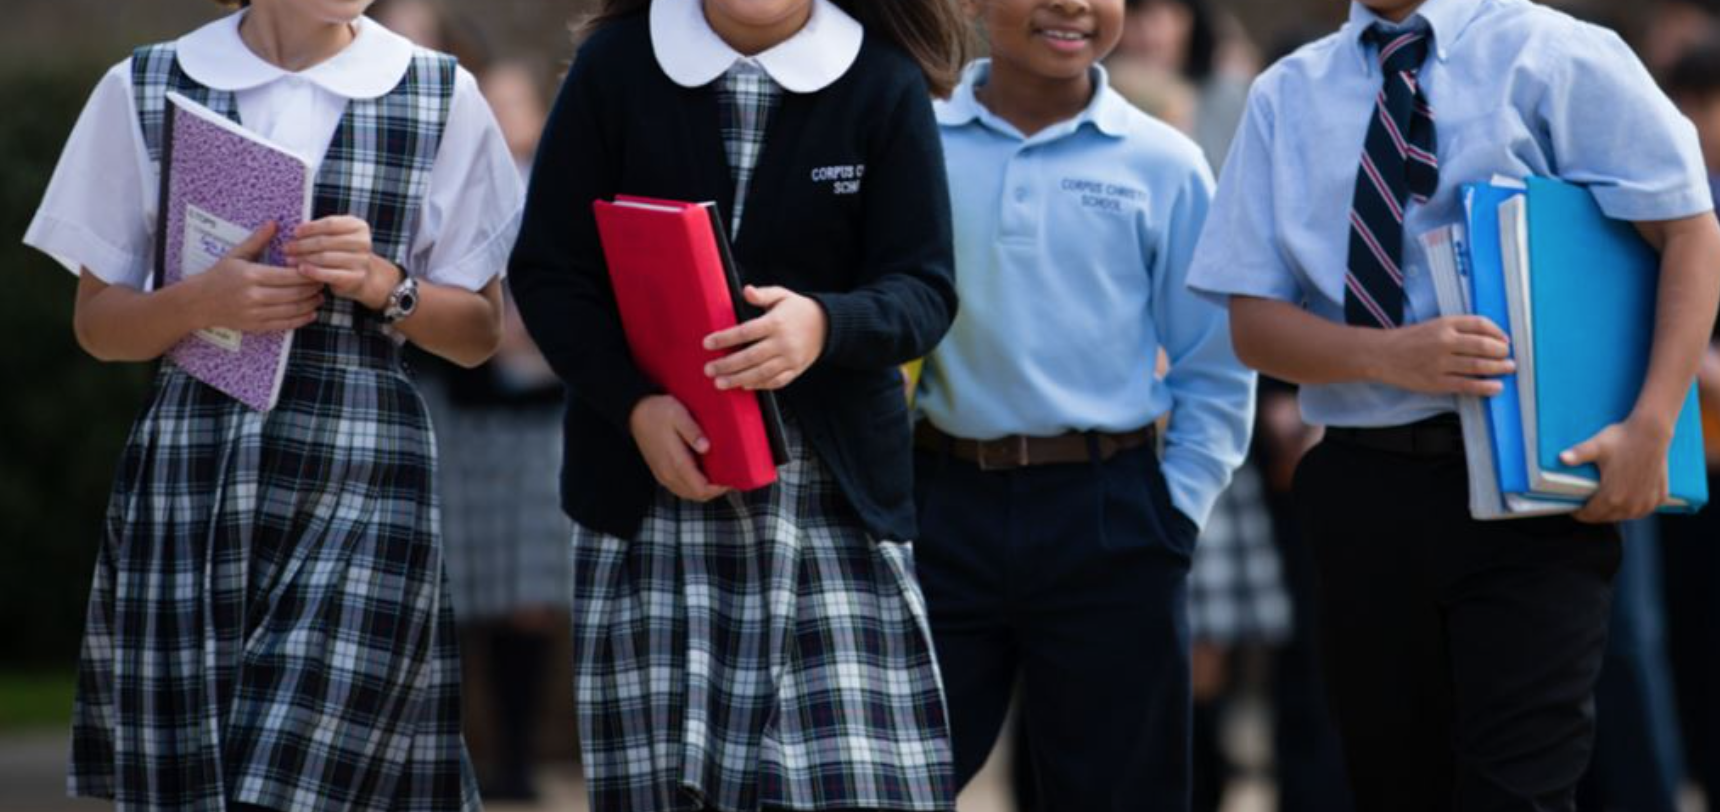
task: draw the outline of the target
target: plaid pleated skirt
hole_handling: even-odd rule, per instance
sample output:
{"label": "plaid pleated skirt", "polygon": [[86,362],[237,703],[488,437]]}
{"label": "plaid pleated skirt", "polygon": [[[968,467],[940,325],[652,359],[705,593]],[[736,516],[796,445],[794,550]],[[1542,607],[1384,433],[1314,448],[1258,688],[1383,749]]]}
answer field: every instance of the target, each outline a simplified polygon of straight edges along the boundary
{"label": "plaid pleated skirt", "polygon": [[790,427],[790,458],[775,486],[702,504],[681,500],[661,489],[637,539],[631,542],[576,526],[573,545],[576,696],[587,783],[594,812],[792,809],[953,810],[952,758],[945,711],[923,600],[914,573],[910,545],[870,539],[826,468]]}
{"label": "plaid pleated skirt", "polygon": [[1294,619],[1260,471],[1250,462],[1236,471],[1231,485],[1219,496],[1195,551],[1189,578],[1189,613],[1192,635],[1196,641],[1226,646],[1281,643],[1289,637]]}
{"label": "plaid pleated skirt", "polygon": [[472,406],[456,404],[434,375],[423,378],[420,388],[435,424],[439,464],[442,538],[456,616],[462,624],[502,619],[519,610],[546,607],[565,612],[569,601],[570,579],[568,539],[572,524],[560,507],[559,477],[562,455],[562,414],[559,404]]}
{"label": "plaid pleated skirt", "polygon": [[412,383],[401,373],[396,346],[373,325],[355,324],[349,302],[326,305],[318,322],[298,331],[278,407],[257,414],[165,362],[123,452],[92,587],[75,709],[69,789],[72,794],[113,799],[119,809],[223,810],[236,801],[281,810],[476,810],[476,787],[461,738],[458,655],[439,546],[430,424]]}

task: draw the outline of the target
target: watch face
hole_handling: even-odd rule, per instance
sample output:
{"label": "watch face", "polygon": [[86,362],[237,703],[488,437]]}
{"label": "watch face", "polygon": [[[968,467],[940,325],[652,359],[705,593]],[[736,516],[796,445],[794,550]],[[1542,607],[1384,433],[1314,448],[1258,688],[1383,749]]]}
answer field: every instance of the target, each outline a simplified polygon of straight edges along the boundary
{"label": "watch face", "polygon": [[411,315],[415,310],[418,300],[418,290],[415,281],[408,277],[392,294],[384,315],[390,324],[397,322]]}

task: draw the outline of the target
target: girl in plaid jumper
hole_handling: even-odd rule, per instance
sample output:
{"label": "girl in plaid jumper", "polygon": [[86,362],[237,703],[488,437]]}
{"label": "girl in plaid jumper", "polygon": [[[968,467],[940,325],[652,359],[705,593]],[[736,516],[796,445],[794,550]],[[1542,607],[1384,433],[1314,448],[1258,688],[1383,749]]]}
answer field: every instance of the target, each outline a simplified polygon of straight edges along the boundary
{"label": "girl in plaid jumper", "polygon": [[[74,322],[81,345],[102,361],[154,361],[195,330],[217,325],[248,331],[296,330],[277,406],[255,412],[163,361],[120,461],[91,594],[75,716],[69,791],[135,809],[467,810],[478,803],[459,728],[458,666],[438,535],[430,422],[398,355],[404,339],[465,365],[481,362],[496,348],[500,322],[499,274],[516,229],[521,195],[512,160],[473,79],[443,55],[420,49],[362,16],[367,0],[258,0],[176,41],[142,48],[102,79],[74,133],[26,240],[80,274]],[[159,290],[149,285],[163,113],[167,92],[178,92],[309,158],[316,173],[314,219],[292,235],[286,268],[256,262],[275,229],[266,225],[208,271]]]}
{"label": "girl in plaid jumper", "polygon": [[[914,536],[908,420],[897,365],[931,349],[955,312],[947,194],[928,89],[948,89],[959,61],[961,20],[949,0],[615,0],[606,2],[579,54],[540,144],[521,239],[509,268],[522,314],[543,354],[569,384],[563,503],[578,525],[573,539],[576,687],[586,774],[594,809],[607,812],[791,809],[946,810],[953,808],[950,750],[938,673],[908,543]],[[694,461],[711,446],[687,410],[640,373],[627,351],[592,215],[591,203],[620,193],[717,203],[727,220],[749,300],[767,315],[706,338],[707,349],[732,351],[706,369],[715,387],[777,391],[787,417],[788,460],[772,486],[738,494],[711,485]]]}

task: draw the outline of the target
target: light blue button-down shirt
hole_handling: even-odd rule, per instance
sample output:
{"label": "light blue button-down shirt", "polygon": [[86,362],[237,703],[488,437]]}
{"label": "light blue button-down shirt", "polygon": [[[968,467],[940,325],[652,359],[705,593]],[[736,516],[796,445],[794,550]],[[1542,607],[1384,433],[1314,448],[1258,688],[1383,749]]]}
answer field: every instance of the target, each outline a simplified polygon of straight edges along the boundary
{"label": "light blue button-down shirt", "polygon": [[[1433,31],[1433,49],[1419,76],[1436,116],[1441,183],[1429,203],[1408,205],[1405,223],[1406,322],[1437,317],[1434,291],[1418,236],[1461,219],[1461,184],[1505,177],[1550,176],[1589,186],[1609,217],[1634,221],[1676,219],[1713,208],[1694,128],[1666,98],[1628,47],[1614,33],[1525,0],[1428,0],[1417,12]],[[1270,68],[1256,83],[1192,268],[1189,285],[1216,298],[1239,294],[1298,303],[1319,316],[1341,323],[1348,248],[1348,215],[1366,131],[1382,77],[1363,33],[1380,18],[1353,2],[1349,21],[1339,32],[1307,46]],[[1302,413],[1310,423],[1347,426],[1400,425],[1452,410],[1454,401],[1369,382],[1302,387]]]}
{"label": "light blue button-down shirt", "polygon": [[[978,103],[973,90],[988,79],[989,63],[975,63],[949,101],[937,103],[952,197],[960,311],[948,336],[928,360],[917,401],[924,417],[948,434],[988,440],[1008,435],[1050,436],[1072,431],[1120,432],[1138,429],[1171,412],[1162,463],[1176,508],[1201,525],[1245,453],[1251,425],[1254,376],[1233,357],[1225,310],[1187,290],[1185,272],[1209,207],[1213,181],[1201,152],[1190,139],[1132,107],[1107,86],[1103,69],[1095,69],[1096,94],[1081,114],[1028,137]],[[1154,367],[1161,345],[1172,363],[1167,378],[1158,381]]]}

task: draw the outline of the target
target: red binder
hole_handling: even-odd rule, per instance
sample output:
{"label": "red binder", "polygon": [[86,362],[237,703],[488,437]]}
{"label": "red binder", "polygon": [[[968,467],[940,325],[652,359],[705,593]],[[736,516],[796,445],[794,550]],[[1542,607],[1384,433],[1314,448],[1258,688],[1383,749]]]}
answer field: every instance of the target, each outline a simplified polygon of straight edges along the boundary
{"label": "red binder", "polygon": [[786,461],[780,412],[772,393],[741,390],[720,391],[704,372],[705,365],[726,353],[703,349],[703,338],[758,315],[758,310],[743,301],[741,283],[715,203],[698,204],[618,195],[614,203],[597,200],[593,205],[604,253],[631,354],[644,373],[687,407],[709,440],[711,450],[700,458],[702,471],[715,484],[740,490],[756,489],[776,482],[776,465]]}

